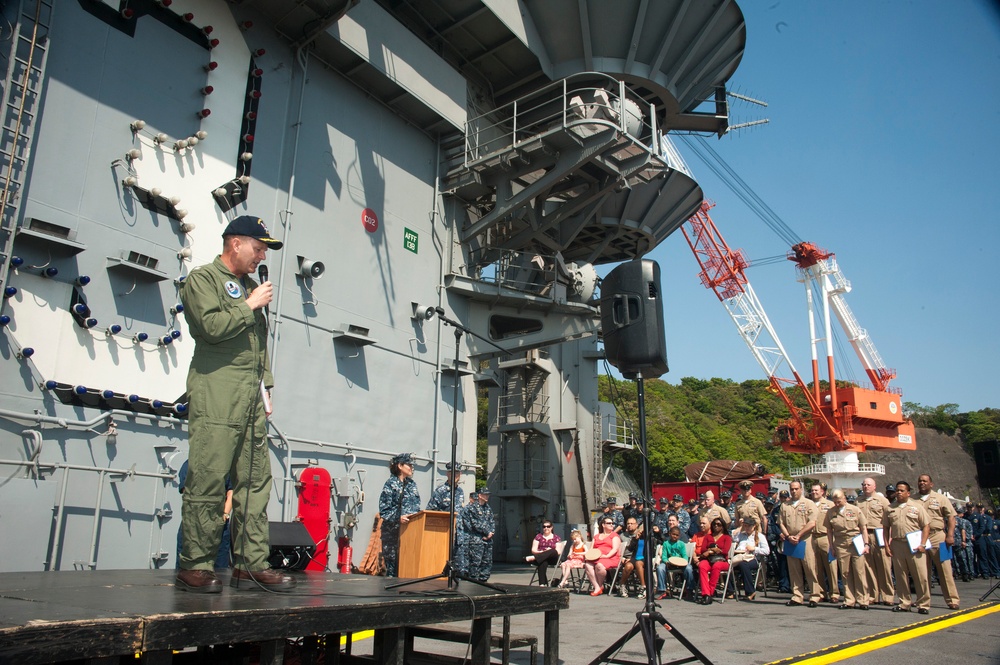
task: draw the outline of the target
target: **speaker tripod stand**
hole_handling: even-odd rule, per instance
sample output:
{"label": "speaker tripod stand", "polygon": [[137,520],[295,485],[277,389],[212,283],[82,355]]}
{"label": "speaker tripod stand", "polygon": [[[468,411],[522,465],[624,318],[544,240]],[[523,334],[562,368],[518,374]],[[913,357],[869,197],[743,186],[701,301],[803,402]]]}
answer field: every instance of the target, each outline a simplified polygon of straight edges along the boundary
{"label": "speaker tripod stand", "polygon": [[1000,587],[1000,581],[998,581],[982,596],[979,598],[979,602],[984,602],[988,597],[996,592]]}
{"label": "speaker tripod stand", "polygon": [[[630,629],[589,664],[612,663],[636,665],[637,661],[618,660],[617,655],[625,645],[635,636],[641,634],[646,653],[648,665],[673,665],[698,661],[707,665],[712,665],[711,661],[703,654],[672,624],[663,615],[657,608],[654,599],[654,569],[650,565],[646,575],[646,596],[643,609],[636,613],[636,622]],[[645,394],[642,374],[636,374],[639,428],[639,439],[642,473],[643,497],[648,497],[650,492],[650,474],[646,436]],[[667,633],[679,641],[692,656],[663,663],[659,654],[666,640],[656,634],[656,625],[662,625]],[[643,516],[644,557],[647,562],[652,562],[653,549],[650,517],[650,510],[645,510]]]}

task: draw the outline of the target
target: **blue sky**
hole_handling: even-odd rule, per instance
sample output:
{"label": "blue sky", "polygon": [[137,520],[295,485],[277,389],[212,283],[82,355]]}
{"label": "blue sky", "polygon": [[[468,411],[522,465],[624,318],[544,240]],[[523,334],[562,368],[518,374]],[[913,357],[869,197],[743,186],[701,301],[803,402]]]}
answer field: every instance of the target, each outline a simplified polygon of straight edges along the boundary
{"label": "blue sky", "polygon": [[[988,0],[840,1],[744,0],[739,3],[747,19],[747,51],[728,88],[769,102],[768,109],[734,103],[731,123],[768,117],[770,124],[710,141],[713,147],[798,236],[834,253],[853,290],[846,298],[861,326],[867,329],[887,365],[896,369],[904,400],[930,406],[956,402],[962,411],[1000,406],[1000,324],[997,269],[1000,246],[1000,189],[997,185],[1000,143],[1000,9]],[[661,378],[675,384],[683,377],[765,378],[721,304],[698,280],[695,259],[678,231],[648,255],[661,264],[670,373]],[[810,369],[805,294],[790,261],[750,269],[749,276],[797,369],[809,380]],[[751,260],[785,253],[790,249],[680,142],[676,141],[707,196],[718,204],[710,214],[732,248],[743,248]],[[839,379],[866,379],[855,356],[837,357]]]}

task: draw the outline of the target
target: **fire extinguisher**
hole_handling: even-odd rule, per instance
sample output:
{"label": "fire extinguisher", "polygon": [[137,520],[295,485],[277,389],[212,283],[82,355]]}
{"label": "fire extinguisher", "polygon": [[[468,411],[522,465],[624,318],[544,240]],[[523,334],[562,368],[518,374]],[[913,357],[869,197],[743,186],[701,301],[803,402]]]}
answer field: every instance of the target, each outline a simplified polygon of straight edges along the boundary
{"label": "fire extinguisher", "polygon": [[347,536],[338,537],[338,569],[341,574],[351,574],[353,550],[350,544],[350,540]]}

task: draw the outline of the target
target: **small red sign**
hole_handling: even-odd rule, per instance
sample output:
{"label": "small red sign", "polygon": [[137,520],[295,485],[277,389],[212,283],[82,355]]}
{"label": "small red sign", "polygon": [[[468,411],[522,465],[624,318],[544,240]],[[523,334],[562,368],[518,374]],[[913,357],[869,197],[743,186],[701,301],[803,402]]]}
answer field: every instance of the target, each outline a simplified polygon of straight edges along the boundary
{"label": "small red sign", "polygon": [[365,208],[362,213],[362,223],[366,231],[370,233],[373,233],[377,231],[379,227],[379,223],[377,215],[371,208]]}

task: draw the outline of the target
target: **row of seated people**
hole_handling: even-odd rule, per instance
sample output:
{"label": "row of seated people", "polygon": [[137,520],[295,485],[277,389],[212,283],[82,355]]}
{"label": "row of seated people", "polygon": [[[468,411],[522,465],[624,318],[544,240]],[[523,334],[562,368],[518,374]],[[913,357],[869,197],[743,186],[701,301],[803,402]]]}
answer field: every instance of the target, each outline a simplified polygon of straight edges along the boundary
{"label": "row of seated people", "polygon": [[[682,541],[678,524],[668,524],[666,540],[657,546],[653,559],[658,600],[666,598],[682,589],[690,600],[707,604],[711,603],[722,575],[732,567],[742,585],[745,599],[754,601],[759,567],[770,550],[757,522],[748,520],[733,534],[728,533],[723,520],[703,518],[700,524],[701,529],[687,543]],[[558,538],[552,536],[550,522],[543,524],[543,532],[533,541],[532,554],[527,560],[539,566],[539,584],[548,585],[545,569],[561,559],[562,546],[569,549],[561,563],[562,577],[558,584],[562,589],[572,582],[574,570],[583,569],[591,587],[590,596],[598,596],[616,589],[619,595],[627,598],[632,580],[637,583],[637,597],[646,598],[645,540],[633,517],[629,519],[621,536],[616,532],[613,521],[609,518],[600,522],[600,530],[591,543],[585,543],[581,531],[573,530],[568,546],[557,542]],[[683,580],[684,585],[675,584],[678,579]]]}

